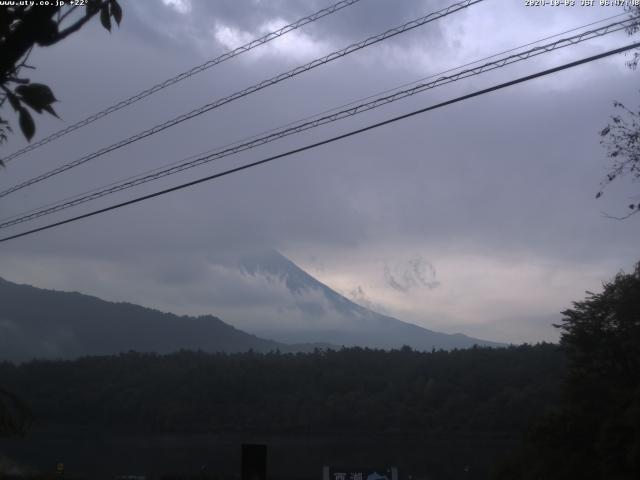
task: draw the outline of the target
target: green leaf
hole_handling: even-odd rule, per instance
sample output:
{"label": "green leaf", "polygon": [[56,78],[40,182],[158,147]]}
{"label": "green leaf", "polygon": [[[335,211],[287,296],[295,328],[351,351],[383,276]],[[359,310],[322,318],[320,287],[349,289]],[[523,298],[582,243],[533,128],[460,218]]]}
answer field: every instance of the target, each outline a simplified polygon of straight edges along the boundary
{"label": "green leaf", "polygon": [[18,86],[15,91],[19,94],[24,102],[30,107],[41,114],[43,109],[49,112],[51,110],[50,104],[57,101],[50,88],[44,84],[35,83],[31,84]]}
{"label": "green leaf", "polygon": [[51,89],[47,85],[38,83],[31,83],[27,85],[22,85],[16,88],[16,92],[21,95],[27,97],[27,96],[35,98],[40,100],[42,104],[50,104],[57,101]]}
{"label": "green leaf", "polygon": [[100,7],[101,0],[88,0],[87,3],[86,10],[86,14],[88,15],[92,15],[97,12],[97,11]]}
{"label": "green leaf", "polygon": [[21,107],[19,98],[11,92],[7,92],[7,97],[9,101],[10,104],[15,111],[19,111]]}
{"label": "green leaf", "polygon": [[44,19],[38,23],[36,30],[35,28],[34,37],[37,44],[43,46],[48,46],[53,44],[57,42],[58,36],[58,24],[52,19]]}
{"label": "green leaf", "polygon": [[60,118],[55,111],[50,105],[43,107],[43,110],[47,111],[49,114],[59,119]]}
{"label": "green leaf", "polygon": [[110,3],[111,13],[118,26],[120,25],[122,17],[122,10],[120,6],[117,1],[118,0],[110,0]]}
{"label": "green leaf", "polygon": [[33,119],[27,109],[22,106],[19,111],[19,123],[22,131],[29,142],[33,136],[35,132],[35,125]]}
{"label": "green leaf", "polygon": [[101,9],[100,14],[100,20],[104,28],[108,30],[110,33],[111,29],[111,23],[110,18],[109,5],[108,4],[104,4]]}

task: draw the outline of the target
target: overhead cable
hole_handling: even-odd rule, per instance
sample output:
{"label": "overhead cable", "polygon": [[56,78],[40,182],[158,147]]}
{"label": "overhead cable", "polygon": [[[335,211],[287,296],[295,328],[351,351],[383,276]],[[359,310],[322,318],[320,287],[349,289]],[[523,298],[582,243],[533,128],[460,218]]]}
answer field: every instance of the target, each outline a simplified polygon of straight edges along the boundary
{"label": "overhead cable", "polygon": [[257,161],[230,169],[192,181],[149,194],[73,217],[16,234],[0,238],[0,243],[19,238],[114,210],[206,182],[299,153],[341,140],[386,125],[440,108],[535,79],[597,60],[616,54],[640,47],[640,41],[632,44],[578,60],[509,81],[443,102],[382,121],[336,136]]}
{"label": "overhead cable", "polygon": [[116,182],[99,189],[47,206],[35,210],[0,222],[0,229],[9,227],[82,204],[127,189],[137,186],[244,151],[252,149],[279,139],[365,112],[437,87],[490,71],[546,53],[619,31],[634,25],[638,18],[617,22],[543,45],[489,62],[448,76],[442,76],[432,81],[416,85],[411,88],[403,90],[339,111],[308,121],[296,124],[261,137],[204,155],[191,157],[187,160],[167,168],[161,169],[148,174],[120,182]]}
{"label": "overhead cable", "polygon": [[157,84],[73,124],[68,126],[1,159],[5,164],[21,155],[38,148],[92,123],[106,116],[124,108],[168,87],[251,50],[265,44],[301,27],[356,3],[361,0],[342,0],[330,6],[266,34],[230,51]]}
{"label": "overhead cable", "polygon": [[88,162],[105,154],[157,133],[231,102],[283,81],[372,45],[459,11],[484,0],[464,0],[437,11],[376,35],[303,65],[260,82],[249,87],[184,114],[106,147],[23,182],[0,192],[0,198],[78,166]]}

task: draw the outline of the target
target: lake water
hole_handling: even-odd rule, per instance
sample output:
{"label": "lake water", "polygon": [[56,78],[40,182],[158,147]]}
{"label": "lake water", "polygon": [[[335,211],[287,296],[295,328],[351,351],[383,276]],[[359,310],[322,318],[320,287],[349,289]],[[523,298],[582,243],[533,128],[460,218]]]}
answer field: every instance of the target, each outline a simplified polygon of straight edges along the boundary
{"label": "lake water", "polygon": [[75,427],[57,427],[37,430],[22,438],[0,439],[0,453],[18,463],[32,467],[43,473],[54,473],[58,463],[65,463],[65,477],[82,477],[94,479],[106,479],[125,474],[145,475],[155,478],[171,475],[197,476],[202,472],[224,479],[240,479],[241,443],[263,443],[268,445],[267,463],[269,479],[321,479],[323,465],[363,467],[399,467],[399,479],[479,479],[486,478],[492,464],[511,450],[517,442],[511,438],[487,434],[453,434],[423,437],[394,434],[365,435],[361,434],[302,434],[276,435],[251,433],[199,434],[133,434]]}

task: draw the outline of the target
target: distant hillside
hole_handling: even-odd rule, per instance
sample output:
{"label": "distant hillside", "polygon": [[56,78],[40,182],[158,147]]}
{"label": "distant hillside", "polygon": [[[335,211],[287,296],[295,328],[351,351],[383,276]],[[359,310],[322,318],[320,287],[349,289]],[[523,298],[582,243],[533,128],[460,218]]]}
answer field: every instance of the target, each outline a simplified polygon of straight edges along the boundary
{"label": "distant hillside", "polygon": [[185,349],[213,352],[243,352],[251,349],[262,352],[279,349],[283,351],[292,350],[289,346],[254,336],[237,329],[212,316],[190,317],[171,314],[127,303],[112,303],[87,295],[41,289],[0,279],[0,360],[24,361],[33,358],[73,358],[85,355],[105,355],[130,351],[167,353]]}
{"label": "distant hillside", "polygon": [[399,348],[406,345],[418,350],[468,348],[474,345],[500,347],[506,345],[459,334],[447,334],[434,331],[381,314],[358,305],[333,290],[310,275],[279,253],[273,250],[246,256],[240,260],[240,268],[248,275],[255,277],[263,277],[269,281],[282,282],[289,294],[281,300],[286,307],[280,317],[292,315],[305,321],[289,322],[288,326],[264,324],[251,330],[256,334],[288,343],[311,342],[324,342],[336,345],[369,347],[376,348]]}

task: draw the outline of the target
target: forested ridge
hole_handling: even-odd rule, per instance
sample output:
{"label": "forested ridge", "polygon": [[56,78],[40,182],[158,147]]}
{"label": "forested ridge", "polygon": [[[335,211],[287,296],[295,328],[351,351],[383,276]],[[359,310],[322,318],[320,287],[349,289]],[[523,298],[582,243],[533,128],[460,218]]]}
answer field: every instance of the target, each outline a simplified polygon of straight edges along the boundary
{"label": "forested ridge", "polygon": [[[109,302],[95,297],[74,292],[62,292],[13,283],[0,278],[0,300],[2,319],[0,326],[0,359],[12,361],[22,361],[34,358],[74,358],[90,355],[105,355],[132,350],[166,353],[184,349],[231,352],[246,351],[250,349],[266,352],[277,348],[286,349],[287,345],[257,337],[237,329],[214,316],[206,315],[197,317],[181,316],[123,302]],[[311,346],[296,346],[302,350]]]}
{"label": "forested ridge", "polygon": [[101,425],[118,428],[152,431],[191,432],[237,431],[304,432],[394,432],[427,434],[489,432],[511,435],[523,432],[530,423],[559,401],[565,370],[564,355],[555,344],[541,344],[500,349],[482,348],[451,351],[418,352],[407,348],[391,351],[353,348],[294,354],[270,353],[213,354],[187,351],[166,355],[129,353],[116,356],[88,357],[72,361],[33,361],[19,365],[0,363],[0,379],[31,405],[35,424]]}

